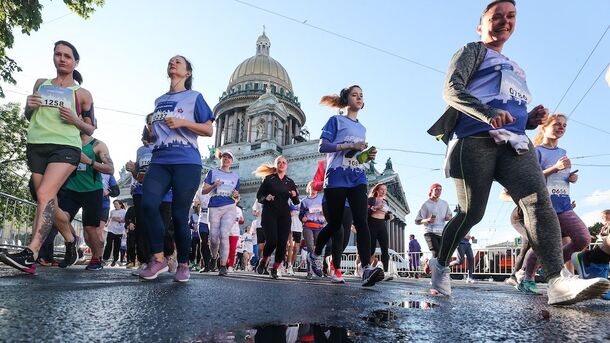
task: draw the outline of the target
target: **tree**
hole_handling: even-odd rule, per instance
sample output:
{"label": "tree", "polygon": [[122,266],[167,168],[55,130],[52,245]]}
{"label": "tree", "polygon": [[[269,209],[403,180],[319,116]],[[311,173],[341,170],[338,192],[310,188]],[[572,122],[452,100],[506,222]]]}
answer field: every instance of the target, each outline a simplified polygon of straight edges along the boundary
{"label": "tree", "polygon": [[[5,83],[16,84],[13,74],[22,70],[18,65],[16,61],[6,55],[6,50],[12,48],[14,43],[13,29],[20,27],[22,33],[28,35],[33,31],[37,31],[42,23],[41,11],[43,7],[38,0],[30,0],[8,1],[0,1],[0,76]],[[75,13],[83,18],[88,19],[95,10],[95,7],[104,5],[105,0],[63,0],[67,7]],[[4,97],[4,91],[0,85],[0,97]]]}
{"label": "tree", "polygon": [[600,232],[603,225],[601,222],[596,222],[595,224],[589,227],[588,228],[591,236],[593,237],[597,237],[597,236]]}
{"label": "tree", "polygon": [[31,199],[28,186],[29,174],[26,162],[26,129],[28,125],[28,121],[21,113],[21,109],[19,103],[11,103],[0,106],[0,191],[24,199]]}

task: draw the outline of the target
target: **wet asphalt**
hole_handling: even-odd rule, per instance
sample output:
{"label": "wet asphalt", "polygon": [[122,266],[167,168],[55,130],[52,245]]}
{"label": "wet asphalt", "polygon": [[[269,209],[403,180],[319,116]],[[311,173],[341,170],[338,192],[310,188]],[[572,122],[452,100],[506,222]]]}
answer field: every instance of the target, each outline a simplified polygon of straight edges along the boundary
{"label": "wet asphalt", "polygon": [[284,342],[300,336],[300,342],[313,337],[316,341],[337,342],[403,342],[420,341],[443,342],[522,341],[553,342],[597,342],[610,341],[610,301],[593,300],[566,307],[547,306],[545,297],[522,295],[513,288],[498,282],[481,281],[474,284],[453,281],[453,295],[450,299],[428,295],[428,279],[419,280],[402,278],[380,283],[372,288],[362,288],[356,278],[348,277],[346,285],[333,285],[328,279],[306,280],[304,273],[278,280],[245,272],[237,272],[227,277],[194,273],[189,283],[176,283],[168,272],[153,281],[141,281],[124,268],[108,268],[98,272],[87,272],[81,265],[66,269],[40,268],[37,276],[26,275],[0,265],[0,342]]}

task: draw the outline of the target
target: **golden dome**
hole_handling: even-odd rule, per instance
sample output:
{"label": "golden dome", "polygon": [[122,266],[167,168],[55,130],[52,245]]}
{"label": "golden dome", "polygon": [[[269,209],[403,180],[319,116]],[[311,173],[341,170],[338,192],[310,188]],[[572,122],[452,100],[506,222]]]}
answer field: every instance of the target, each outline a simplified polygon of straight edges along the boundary
{"label": "golden dome", "polygon": [[284,87],[287,91],[292,92],[292,85],[288,74],[284,67],[278,62],[269,56],[270,41],[264,32],[258,39],[256,45],[256,55],[245,60],[237,66],[230,79],[227,91],[237,84],[249,81],[264,83],[274,83]]}

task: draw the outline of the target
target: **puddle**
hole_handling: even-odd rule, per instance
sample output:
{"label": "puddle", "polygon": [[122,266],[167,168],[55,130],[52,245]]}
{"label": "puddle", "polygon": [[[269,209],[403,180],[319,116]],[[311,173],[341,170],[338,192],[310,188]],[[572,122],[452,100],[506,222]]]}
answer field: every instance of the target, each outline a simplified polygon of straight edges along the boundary
{"label": "puddle", "polygon": [[339,343],[352,342],[353,337],[362,336],[344,328],[314,324],[307,324],[297,323],[299,324],[277,325],[265,325],[248,329],[229,331],[221,333],[209,335],[205,334],[189,342],[210,342],[225,343],[234,342],[239,343],[243,342],[252,343],[265,343],[269,342],[292,343]]}
{"label": "puddle", "polygon": [[427,310],[439,307],[439,305],[428,301],[404,301],[402,302],[397,302],[389,303],[390,307],[391,306],[410,309],[420,309]]}

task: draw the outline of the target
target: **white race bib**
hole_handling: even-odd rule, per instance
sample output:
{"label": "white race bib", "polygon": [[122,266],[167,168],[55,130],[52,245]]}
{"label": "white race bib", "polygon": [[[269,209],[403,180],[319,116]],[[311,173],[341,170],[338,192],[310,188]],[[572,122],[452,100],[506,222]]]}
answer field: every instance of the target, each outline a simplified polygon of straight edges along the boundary
{"label": "white race bib", "polygon": [[72,90],[68,89],[68,88],[49,85],[43,85],[39,87],[38,93],[42,99],[42,106],[59,107],[64,107],[71,108],[72,104]]}
{"label": "white race bib", "polygon": [[313,214],[317,213],[321,213],[322,211],[322,206],[320,205],[314,205],[309,208],[309,212]]}
{"label": "white race bib", "polygon": [[569,184],[568,179],[569,175],[569,171],[565,170],[551,175],[547,177],[547,188],[550,195],[563,196],[569,196]]}
{"label": "white race bib", "polygon": [[228,180],[221,180],[222,184],[217,188],[216,194],[220,196],[231,196],[232,193],[235,187],[234,186],[233,182],[232,182]]}
{"label": "white race bib", "polygon": [[361,165],[356,158],[356,156],[350,157],[346,157],[344,154],[342,164],[343,167],[354,168],[359,168]]}
{"label": "white race bib", "polygon": [[87,165],[81,162],[77,167],[77,171],[86,171],[87,169]]}
{"label": "white race bib", "polygon": [[517,100],[524,101],[529,104],[531,102],[532,98],[526,83],[523,79],[519,77],[511,70],[506,70],[502,69],[501,72],[501,81],[500,94],[510,96]]}

